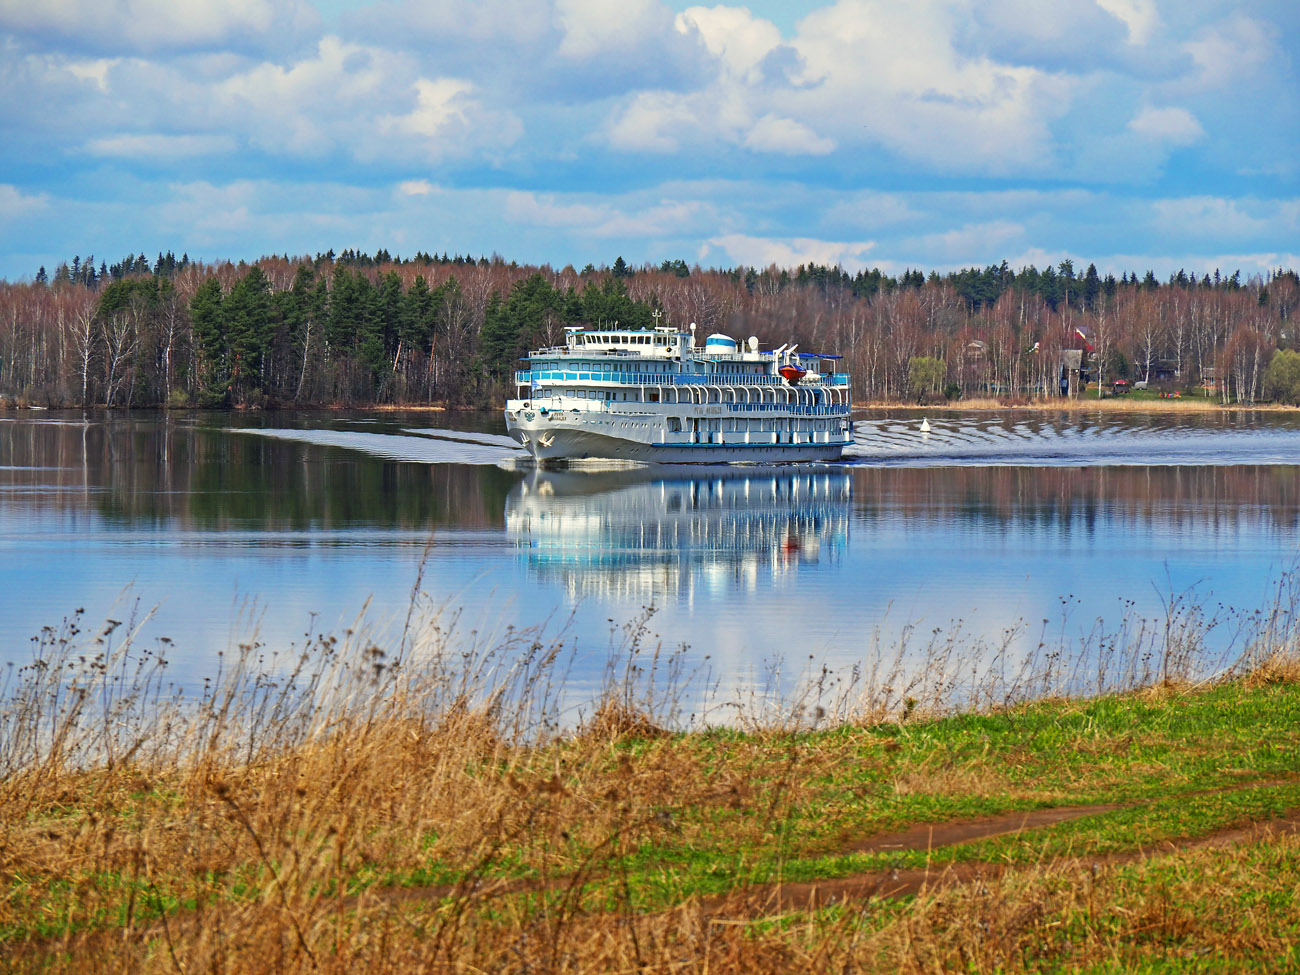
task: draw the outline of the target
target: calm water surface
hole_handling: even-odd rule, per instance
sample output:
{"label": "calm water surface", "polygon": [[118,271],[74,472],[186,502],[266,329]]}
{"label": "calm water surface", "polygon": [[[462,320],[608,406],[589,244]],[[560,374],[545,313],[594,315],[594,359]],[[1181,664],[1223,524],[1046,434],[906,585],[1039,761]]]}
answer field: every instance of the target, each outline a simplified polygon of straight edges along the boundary
{"label": "calm water surface", "polygon": [[824,664],[843,669],[864,657],[874,632],[940,628],[995,642],[1007,628],[1071,635],[1134,612],[1155,616],[1169,595],[1193,587],[1210,602],[1252,610],[1271,601],[1270,587],[1295,564],[1300,520],[1300,422],[1278,414],[1047,417],[1020,413],[929,415],[932,431],[921,435],[918,417],[899,412],[860,420],[847,462],[819,467],[530,471],[522,468],[497,416],[277,414],[249,417],[201,414],[21,414],[0,418],[0,664],[27,660],[33,635],[82,608],[89,626],[150,611],[145,639],[170,638],[172,673],[191,683],[212,672],[218,653],[254,637],[273,649],[301,642],[306,631],[341,632],[364,611],[375,626],[400,625],[416,586],[464,636],[489,644],[514,627],[538,626],[576,647],[575,680],[597,681],[623,626],[647,613],[654,640],[707,664],[725,681],[742,683],[777,663],[789,673]]}

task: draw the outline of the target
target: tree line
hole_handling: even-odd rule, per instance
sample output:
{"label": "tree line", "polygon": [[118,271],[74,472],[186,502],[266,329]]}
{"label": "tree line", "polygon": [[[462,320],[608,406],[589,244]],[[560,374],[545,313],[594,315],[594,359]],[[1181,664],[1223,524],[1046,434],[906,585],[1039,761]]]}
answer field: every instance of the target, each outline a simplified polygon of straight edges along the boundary
{"label": "tree line", "polygon": [[1300,297],[1300,277],[1281,268],[1263,277],[1179,272],[1162,282],[1151,272],[1100,276],[1094,264],[1079,274],[1070,260],[1042,270],[994,265],[943,274],[910,269],[895,277],[873,269],[850,274],[837,266],[702,269],[677,259],[635,268],[619,257],[611,267],[529,267],[501,259],[422,254],[408,258],[346,250],[307,257],[270,256],[249,264],[202,264],[184,255],[130,256],[112,265],[79,257],[30,282],[0,283],[0,398],[51,406],[256,408],[300,405],[498,405],[511,388],[519,357],[532,348],[561,342],[569,325],[651,327],[655,320],[763,341],[843,354],[857,401],[905,401],[921,395],[1030,397],[1056,394],[1064,351],[1085,349],[1093,378],[1103,384],[1121,378],[1177,387],[1206,386],[1226,402],[1300,401],[1300,357],[1290,321]]}

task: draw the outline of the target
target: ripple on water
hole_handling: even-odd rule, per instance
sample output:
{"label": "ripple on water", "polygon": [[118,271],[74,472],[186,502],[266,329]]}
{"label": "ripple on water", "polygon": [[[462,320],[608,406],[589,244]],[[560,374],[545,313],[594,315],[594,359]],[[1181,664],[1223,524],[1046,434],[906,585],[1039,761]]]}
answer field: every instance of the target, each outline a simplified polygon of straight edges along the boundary
{"label": "ripple on water", "polygon": [[1128,417],[1123,424],[1068,421],[1011,422],[995,419],[933,419],[928,432],[922,432],[917,422],[889,418],[864,420],[854,423],[853,442],[846,450],[845,459],[853,463],[895,466],[937,466],[1004,465],[1023,466],[1178,465],[1211,466],[1290,464],[1300,462],[1300,429],[1275,427],[1232,429],[1189,427],[1172,429],[1154,425],[1141,426]]}

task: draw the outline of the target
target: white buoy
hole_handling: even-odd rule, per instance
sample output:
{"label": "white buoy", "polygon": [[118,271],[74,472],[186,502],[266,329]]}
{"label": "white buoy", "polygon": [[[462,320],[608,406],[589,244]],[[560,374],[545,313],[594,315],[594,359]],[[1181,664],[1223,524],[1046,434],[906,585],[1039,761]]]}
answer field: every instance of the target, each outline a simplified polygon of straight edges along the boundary
{"label": "white buoy", "polygon": [[931,428],[928,422],[928,418],[923,418],[922,422],[920,426],[920,432],[925,433],[929,433]]}

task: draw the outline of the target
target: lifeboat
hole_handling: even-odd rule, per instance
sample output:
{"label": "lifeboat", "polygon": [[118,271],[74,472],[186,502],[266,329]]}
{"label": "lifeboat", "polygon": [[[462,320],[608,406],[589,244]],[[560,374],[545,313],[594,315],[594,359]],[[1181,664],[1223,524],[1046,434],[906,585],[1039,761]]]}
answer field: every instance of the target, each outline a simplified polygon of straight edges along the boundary
{"label": "lifeboat", "polygon": [[792,364],[789,364],[779,367],[778,372],[785,380],[791,386],[797,385],[806,375],[806,370]]}

